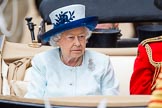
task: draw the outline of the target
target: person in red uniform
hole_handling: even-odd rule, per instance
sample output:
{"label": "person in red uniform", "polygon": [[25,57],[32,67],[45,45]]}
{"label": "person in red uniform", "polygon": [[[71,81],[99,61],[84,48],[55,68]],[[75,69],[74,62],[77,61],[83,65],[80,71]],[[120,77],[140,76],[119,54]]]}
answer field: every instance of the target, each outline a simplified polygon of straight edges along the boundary
{"label": "person in red uniform", "polygon": [[135,95],[139,94],[144,95],[150,95],[153,91],[155,88],[156,84],[156,80],[161,70],[162,62],[162,36],[158,36],[160,37],[150,38],[145,40],[141,42],[138,46],[138,53],[134,63],[134,68],[133,73],[131,77],[130,84],[130,94],[133,95],[133,94]]}

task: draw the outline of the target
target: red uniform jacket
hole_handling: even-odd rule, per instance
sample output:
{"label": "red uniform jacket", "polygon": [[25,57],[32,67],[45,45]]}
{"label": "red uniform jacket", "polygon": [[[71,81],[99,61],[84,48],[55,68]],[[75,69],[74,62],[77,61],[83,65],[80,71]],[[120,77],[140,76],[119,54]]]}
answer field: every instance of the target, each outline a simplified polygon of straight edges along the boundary
{"label": "red uniform jacket", "polygon": [[[138,50],[138,54],[135,60],[134,64],[134,68],[133,73],[131,77],[130,84],[130,94],[135,94],[133,95],[140,94],[146,94],[150,95],[152,93],[151,86],[152,88],[151,84],[153,80],[153,78],[155,71],[155,66],[152,65],[149,61],[149,60],[146,50],[145,46],[144,46],[140,44],[139,43]],[[150,48],[151,46],[152,54],[152,59],[156,62],[161,62],[162,60],[162,42],[151,42],[153,43],[149,43]]]}

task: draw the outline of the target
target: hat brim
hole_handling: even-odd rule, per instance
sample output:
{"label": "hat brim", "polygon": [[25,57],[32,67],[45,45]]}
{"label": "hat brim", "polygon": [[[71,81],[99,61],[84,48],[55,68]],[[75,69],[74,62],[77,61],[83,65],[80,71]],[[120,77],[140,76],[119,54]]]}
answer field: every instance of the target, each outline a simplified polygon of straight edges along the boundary
{"label": "hat brim", "polygon": [[84,26],[90,29],[91,31],[94,30],[98,22],[98,17],[94,16],[92,17],[88,17],[81,19],[71,22],[58,26],[46,32],[40,37],[42,42],[48,42],[50,39],[50,37],[54,36],[54,35],[62,32],[68,30],[75,28]]}

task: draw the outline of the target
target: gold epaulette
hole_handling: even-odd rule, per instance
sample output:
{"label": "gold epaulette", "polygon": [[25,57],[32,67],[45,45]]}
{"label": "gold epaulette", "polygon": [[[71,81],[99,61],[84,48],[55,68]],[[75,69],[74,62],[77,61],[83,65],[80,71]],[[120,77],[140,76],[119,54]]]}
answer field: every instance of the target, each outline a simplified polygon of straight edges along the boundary
{"label": "gold epaulette", "polygon": [[141,45],[146,46],[144,45],[149,43],[162,41],[162,36],[157,36],[159,37],[150,38],[146,39],[141,42]]}

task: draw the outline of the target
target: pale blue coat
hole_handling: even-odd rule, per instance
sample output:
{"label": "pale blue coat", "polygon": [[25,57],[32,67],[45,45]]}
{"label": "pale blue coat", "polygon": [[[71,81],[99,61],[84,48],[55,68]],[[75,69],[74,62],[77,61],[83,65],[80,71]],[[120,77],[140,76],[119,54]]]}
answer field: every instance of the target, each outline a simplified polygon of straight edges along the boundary
{"label": "pale blue coat", "polygon": [[115,76],[113,67],[110,60],[109,56],[99,53],[94,51],[86,50],[84,55],[83,57],[83,61],[81,66],[73,67],[65,65],[60,59],[59,48],[56,48],[36,55],[35,56],[32,60],[32,67],[28,70],[31,74],[31,82],[28,87],[28,91],[25,97],[30,98],[37,98],[50,97],[71,96],[77,96],[96,95],[117,95],[119,92],[119,83]]}

